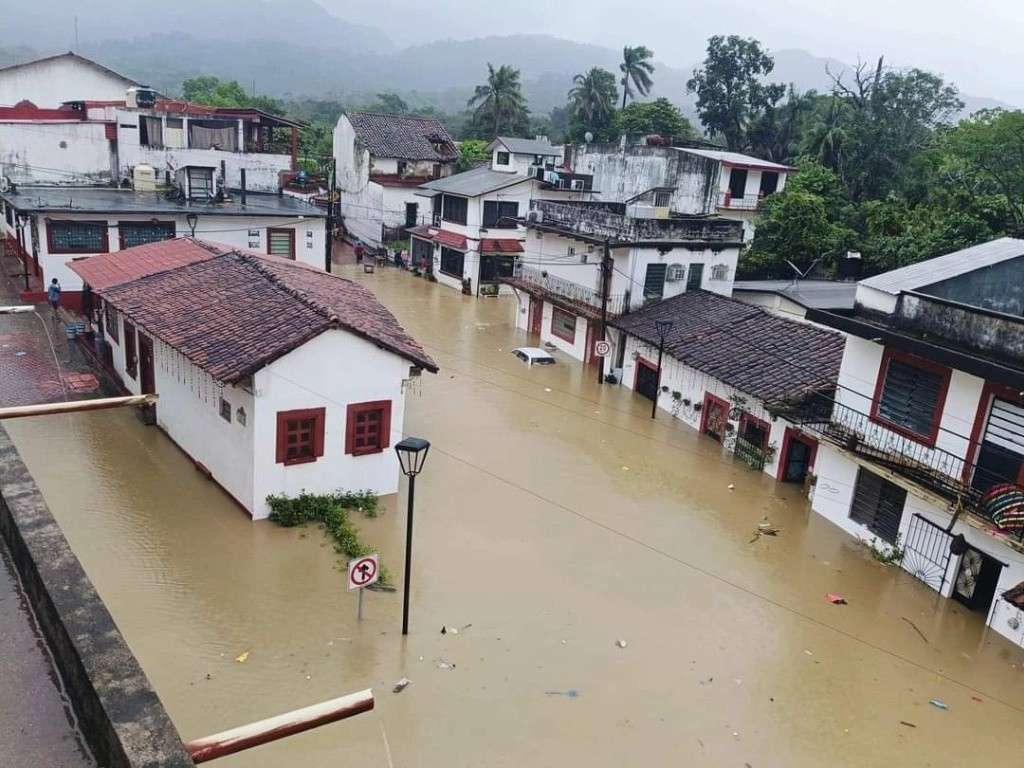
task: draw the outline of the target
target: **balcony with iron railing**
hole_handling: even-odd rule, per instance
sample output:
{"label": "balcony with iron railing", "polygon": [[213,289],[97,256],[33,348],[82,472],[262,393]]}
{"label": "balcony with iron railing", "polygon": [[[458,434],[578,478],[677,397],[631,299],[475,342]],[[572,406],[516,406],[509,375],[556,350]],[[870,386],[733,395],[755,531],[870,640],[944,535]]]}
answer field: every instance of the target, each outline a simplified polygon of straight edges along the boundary
{"label": "balcony with iron railing", "polygon": [[719,209],[747,211],[753,211],[757,209],[763,199],[763,196],[746,195],[741,197],[734,196],[730,191],[726,191],[719,194],[717,205]]}
{"label": "balcony with iron railing", "polygon": [[[932,495],[949,503],[951,509],[965,512],[984,522],[986,526],[995,525],[998,529],[1000,520],[992,515],[988,505],[982,503],[987,492],[995,487],[1020,489],[1015,478],[1008,478],[950,451],[927,445],[897,433],[858,410],[823,395],[818,399],[812,399],[797,410],[784,414],[786,418],[813,435],[881,468],[912,482]],[[1018,545],[1024,538],[1024,529],[1016,528],[1012,530],[1000,529],[1001,534],[1014,537]]]}
{"label": "balcony with iron railing", "polygon": [[[586,315],[595,317],[601,312],[602,300],[600,291],[565,278],[553,275],[546,271],[517,262],[512,278],[502,279],[507,283],[531,293],[535,292],[550,298],[560,298]],[[609,316],[619,315],[623,313],[627,304],[627,296],[623,294],[614,294],[608,296],[607,311]],[[599,275],[599,268],[595,265],[594,273]]]}
{"label": "balcony with iron railing", "polygon": [[740,222],[714,217],[671,215],[667,218],[645,218],[626,215],[626,205],[619,203],[593,202],[567,203],[532,199],[527,224],[550,228],[586,239],[622,244],[642,242],[742,243],[742,226]]}

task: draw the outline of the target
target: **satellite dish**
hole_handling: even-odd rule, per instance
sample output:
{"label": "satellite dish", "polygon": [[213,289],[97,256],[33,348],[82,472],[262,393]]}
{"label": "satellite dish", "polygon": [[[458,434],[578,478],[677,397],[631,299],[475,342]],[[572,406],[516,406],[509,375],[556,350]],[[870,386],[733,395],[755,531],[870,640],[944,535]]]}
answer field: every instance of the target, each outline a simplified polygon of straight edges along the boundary
{"label": "satellite dish", "polygon": [[592,142],[594,137],[592,132],[588,131],[584,134],[584,136],[585,142],[588,143]]}

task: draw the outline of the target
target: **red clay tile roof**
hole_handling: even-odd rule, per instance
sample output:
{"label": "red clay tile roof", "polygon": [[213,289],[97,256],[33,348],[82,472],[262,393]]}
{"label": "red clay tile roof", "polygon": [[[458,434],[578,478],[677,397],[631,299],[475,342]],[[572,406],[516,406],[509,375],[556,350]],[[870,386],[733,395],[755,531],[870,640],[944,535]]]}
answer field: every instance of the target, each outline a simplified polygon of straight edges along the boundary
{"label": "red clay tile roof", "polygon": [[458,156],[458,150],[453,139],[436,118],[368,112],[348,112],[346,115],[360,141],[375,157],[444,162],[454,161]]}
{"label": "red clay tile roof", "polygon": [[96,291],[144,330],[173,347],[220,382],[237,383],[321,333],[334,328],[348,331],[435,373],[438,366],[402,328],[392,314],[364,286],[300,263],[206,244],[218,252],[208,258]]}
{"label": "red clay tile roof", "polygon": [[82,278],[92,289],[97,291],[146,276],[211,258],[227,249],[219,249],[190,238],[181,238],[161,241],[70,262],[68,266]]}
{"label": "red clay tile roof", "polygon": [[522,244],[518,239],[494,239],[486,238],[481,241],[480,253],[519,253],[524,251]]}
{"label": "red clay tile roof", "polygon": [[805,323],[779,317],[760,308],[705,291],[688,291],[683,294],[648,305],[639,310],[612,320],[610,324],[652,345],[659,343],[655,320],[669,320],[674,323],[666,337],[665,352],[678,360],[770,405],[780,406],[798,402],[813,392],[835,389],[845,343],[842,335]]}
{"label": "red clay tile roof", "polygon": [[432,239],[436,242],[443,246],[449,247],[461,250],[467,250],[467,238],[456,233],[441,229],[434,234]]}

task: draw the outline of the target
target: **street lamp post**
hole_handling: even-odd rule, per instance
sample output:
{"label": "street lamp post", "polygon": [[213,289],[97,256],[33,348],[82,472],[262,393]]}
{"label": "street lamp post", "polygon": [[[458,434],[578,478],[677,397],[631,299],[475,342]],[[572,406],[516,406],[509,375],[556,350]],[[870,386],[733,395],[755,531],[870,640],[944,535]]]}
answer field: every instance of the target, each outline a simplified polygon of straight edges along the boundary
{"label": "street lamp post", "polygon": [[408,635],[408,626],[410,591],[411,563],[414,505],[415,479],[422,469],[430,446],[429,441],[420,438],[410,437],[402,440],[395,447],[402,471],[409,480],[404,585],[402,635]]}
{"label": "street lamp post", "polygon": [[656,320],[655,325],[659,338],[656,385],[652,406],[651,418],[655,420],[661,383],[662,363],[665,338],[673,326],[673,321],[669,320]]}

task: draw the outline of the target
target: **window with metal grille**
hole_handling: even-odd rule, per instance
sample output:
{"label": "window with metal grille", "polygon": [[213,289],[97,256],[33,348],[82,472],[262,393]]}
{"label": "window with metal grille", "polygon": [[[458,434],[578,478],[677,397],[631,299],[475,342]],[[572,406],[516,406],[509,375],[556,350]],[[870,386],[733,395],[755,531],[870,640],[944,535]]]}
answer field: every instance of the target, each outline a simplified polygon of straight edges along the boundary
{"label": "window with metal grille", "polygon": [[268,254],[290,259],[295,259],[295,231],[291,229],[282,229],[268,228],[267,233]]}
{"label": "window with metal grille", "polygon": [[277,413],[277,431],[276,462],[288,465],[315,461],[324,453],[324,437],[325,407],[301,410],[284,411]]}
{"label": "window with metal grille", "polygon": [[232,407],[229,401],[222,397],[219,399],[219,412],[221,418],[230,423],[232,420]]}
{"label": "window with metal grille", "polygon": [[174,221],[157,221],[155,222],[118,222],[120,248],[124,249],[159,241],[176,238],[176,229]]}
{"label": "window with metal grille", "polygon": [[105,313],[107,333],[115,342],[120,343],[119,334],[119,326],[117,320],[117,313],[113,305],[105,301]]}
{"label": "window with metal grille", "polygon": [[666,191],[655,192],[654,205],[657,207],[667,207],[670,205],[671,197],[671,192]]}
{"label": "window with metal grille", "polygon": [[643,295],[645,301],[661,299],[664,292],[664,288],[667,272],[667,264],[648,264],[646,268]]}
{"label": "window with metal grille", "polygon": [[497,151],[496,164],[499,165],[510,165],[510,153],[506,151]]}
{"label": "window with metal grille", "polygon": [[50,221],[47,225],[48,249],[50,253],[103,253],[108,252],[107,223],[95,221]]}
{"label": "window with metal grille", "polygon": [[389,445],[390,429],[391,401],[374,401],[361,403],[349,404],[347,408],[346,453],[356,456],[382,452]]}
{"label": "window with metal grille", "polygon": [[570,343],[575,343],[577,320],[576,316],[557,307],[553,307],[551,323],[551,333],[555,336]]}
{"label": "window with metal grille", "polygon": [[466,198],[453,196],[445,194],[443,198],[442,209],[442,218],[446,221],[465,225],[467,222],[468,210],[468,201]]}
{"label": "window with metal grille", "polygon": [[459,279],[463,279],[464,261],[464,254],[453,249],[442,247],[440,261],[440,271],[445,274]]}
{"label": "window with metal grille", "polygon": [[859,468],[849,516],[854,521],[865,526],[873,533],[883,540],[891,544],[896,543],[907,494],[905,490],[865,469]]}
{"label": "window with metal grille", "polygon": [[729,270],[728,265],[720,264],[718,265],[713,265],[711,271],[711,280],[720,281],[728,280]]}
{"label": "window with metal grille", "polygon": [[949,371],[938,366],[927,366],[888,354],[883,364],[884,382],[875,404],[875,417],[904,432],[930,440],[934,440],[949,378]]}
{"label": "window with metal grille", "polygon": [[482,226],[485,228],[514,229],[517,225],[516,219],[519,212],[519,203],[514,201],[485,201],[483,205],[483,221]]}
{"label": "window with metal grille", "polygon": [[690,263],[686,285],[687,290],[694,289],[700,289],[702,286],[704,263]]}
{"label": "window with metal grille", "polygon": [[127,320],[124,320],[124,340],[125,368],[128,375],[132,378],[136,378],[138,358],[137,359],[136,333],[134,325]]}

